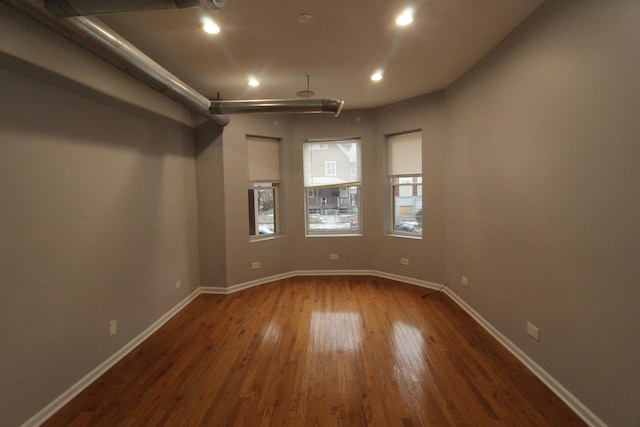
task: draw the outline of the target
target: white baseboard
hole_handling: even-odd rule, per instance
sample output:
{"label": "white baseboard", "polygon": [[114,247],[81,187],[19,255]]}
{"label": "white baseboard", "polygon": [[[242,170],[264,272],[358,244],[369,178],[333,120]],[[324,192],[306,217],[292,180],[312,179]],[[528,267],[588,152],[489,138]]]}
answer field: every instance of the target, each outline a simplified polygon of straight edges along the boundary
{"label": "white baseboard", "polygon": [[371,271],[370,274],[376,276],[405,283],[436,290],[440,289],[444,286],[438,283],[427,281],[394,274],[377,271]]}
{"label": "white baseboard", "polygon": [[368,275],[380,277],[398,281],[431,289],[440,289],[443,285],[431,282],[412,278],[374,270],[298,270],[262,278],[226,287],[218,287],[206,286],[200,287],[200,292],[207,294],[219,294],[226,295],[256,286],[275,281],[298,276],[330,276],[334,275],[349,276],[361,276]]}
{"label": "white baseboard", "polygon": [[196,290],[186,298],[176,305],[140,334],[103,362],[42,409],[25,422],[20,427],[36,427],[42,424],[71,400],[79,394],[145,340],[155,332],[199,295],[199,290]]}
{"label": "white baseboard", "polygon": [[485,319],[454,292],[450,289],[445,289],[444,292],[486,330],[531,371],[555,394],[581,418],[586,423],[592,427],[607,427],[607,425],[555,379],[524,352]]}
{"label": "white baseboard", "polygon": [[203,286],[202,286],[198,289],[198,290],[200,294],[218,294],[225,295],[230,293],[226,287]]}
{"label": "white baseboard", "polygon": [[295,272],[290,272],[286,273],[280,274],[266,277],[247,282],[242,283],[230,286],[231,287],[221,287],[201,286],[199,289],[200,292],[206,294],[219,294],[226,295],[253,287],[279,280],[296,276]]}
{"label": "white baseboard", "polygon": [[[186,298],[155,322],[148,328],[54,400],[24,423],[21,427],[37,427],[43,423],[56,412],[156,331],[200,294],[229,294],[271,282],[297,276],[346,275],[371,275],[431,289],[441,289],[443,285],[436,283],[374,270],[298,270],[225,287],[202,286]],[[461,298],[449,289],[443,289],[445,293],[493,336],[529,369],[579,416],[591,427],[607,427],[605,423],[592,412],[548,373],[487,321]]]}

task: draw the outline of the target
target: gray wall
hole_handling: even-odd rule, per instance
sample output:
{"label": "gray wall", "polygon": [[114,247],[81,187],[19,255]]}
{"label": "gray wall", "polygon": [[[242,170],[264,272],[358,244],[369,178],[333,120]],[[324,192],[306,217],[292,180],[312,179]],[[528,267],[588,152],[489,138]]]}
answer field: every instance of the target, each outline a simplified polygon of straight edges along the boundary
{"label": "gray wall", "polygon": [[105,103],[118,104],[119,108],[125,108],[124,104],[132,106],[192,126],[194,117],[189,110],[160,93],[155,91],[112,66],[106,66],[104,61],[80,48],[74,43],[54,33],[42,24],[23,15],[4,3],[0,3],[0,51],[10,56],[49,71],[48,79],[56,79],[58,83],[66,79],[67,83],[72,81],[77,89],[84,88],[107,96],[102,98]]}
{"label": "gray wall", "polygon": [[[207,223],[206,228],[200,229],[201,275],[204,286],[227,287],[278,274],[299,270],[375,270],[440,283],[445,277],[444,176],[444,98],[442,93],[421,97],[376,111],[345,111],[337,119],[330,115],[312,115],[284,116],[260,115],[234,116],[222,135],[222,141],[197,150],[196,164],[199,176],[208,175],[206,182],[198,180],[200,224]],[[305,237],[305,224],[302,143],[305,139],[335,138],[360,136],[362,145],[363,185],[361,198],[362,236]],[[422,129],[425,142],[423,165],[427,182],[424,186],[425,213],[424,236],[423,240],[392,237],[385,234],[386,204],[388,197],[384,159],[386,154],[385,134]],[[279,238],[250,242],[248,234],[246,134],[281,138],[281,214],[282,234]],[[399,265],[400,257],[410,258],[409,266]],[[251,262],[261,262],[261,270],[251,270]],[[329,260],[331,252],[340,255],[338,260]],[[223,177],[222,191],[220,181],[215,180],[216,173]],[[218,147],[220,155],[209,155]],[[211,274],[216,280],[205,280]],[[196,130],[197,135],[202,134],[201,127]],[[221,198],[218,191],[225,192]],[[199,139],[197,147],[203,145]]]}
{"label": "gray wall", "polygon": [[[376,270],[434,282],[451,282],[451,288],[610,426],[639,426],[637,379],[640,375],[640,329],[637,325],[639,235],[637,185],[640,128],[635,117],[640,109],[640,43],[636,33],[640,9],[638,1],[580,1],[547,2],[483,61],[449,89],[370,111],[346,111],[337,119],[324,115],[282,116],[235,116],[224,132],[208,123],[194,128],[189,113],[80,50],[0,7],[0,81],[3,89],[0,99],[0,266],[5,282],[0,307],[0,333],[4,340],[0,357],[0,425],[16,425],[27,419],[171,309],[199,286],[227,287],[294,270]],[[305,237],[301,143],[305,138],[360,136],[363,142],[363,237]],[[422,241],[385,236],[386,207],[384,134],[422,128],[425,214]],[[249,242],[246,190],[246,134],[282,138],[282,192],[283,237],[257,242]],[[532,341],[524,332],[527,320],[541,328],[541,342]],[[107,338],[107,321],[119,318],[119,335]],[[459,285],[462,273],[471,279],[468,288]],[[261,270],[250,270],[252,261],[261,261]],[[410,266],[400,266],[399,257],[410,258]],[[339,253],[339,261],[329,261],[328,253]]]}
{"label": "gray wall", "polygon": [[[229,286],[287,272],[292,270],[289,221],[287,216],[289,203],[288,190],[291,181],[289,177],[291,160],[287,148],[291,143],[289,118],[277,115],[236,115],[225,129],[223,137],[223,153],[225,188],[224,211],[226,218],[225,232],[227,240],[227,280],[225,284]],[[265,241],[249,242],[249,221],[247,191],[247,147],[246,134],[281,139],[281,175],[282,187],[280,192],[282,217],[281,221],[283,236]],[[262,264],[260,270],[251,270],[251,263],[258,261]]]}
{"label": "gray wall", "polygon": [[[640,150],[640,37],[640,3],[636,1],[577,1],[547,2],[490,55],[446,92],[447,114],[447,276],[460,296],[611,426],[639,426],[640,331],[639,323],[640,281],[639,168]],[[529,338],[524,330],[528,320],[541,329],[539,343]],[[467,289],[459,284],[462,273],[470,277]]]}
{"label": "gray wall", "polygon": [[[378,237],[379,241],[376,246],[371,268],[381,271],[438,283],[445,283],[445,247],[445,148],[446,144],[445,125],[445,104],[444,91],[415,98],[375,110],[374,131],[374,145],[377,151],[374,161],[376,201],[371,213],[374,223],[373,231]],[[422,130],[423,211],[423,231],[421,240],[402,238],[385,234],[391,221],[390,198],[386,185],[387,157],[386,135],[409,131],[416,129]],[[401,257],[410,259],[408,267],[399,263]]]}
{"label": "gray wall", "polygon": [[[306,139],[361,137],[361,156],[362,164],[369,164],[373,157],[373,141],[371,123],[371,113],[364,111],[345,111],[337,119],[330,115],[305,115],[295,116],[293,124],[291,151],[291,179],[289,197],[291,204],[288,220],[290,233],[294,250],[292,254],[297,270],[330,270],[365,269],[369,268],[370,249],[375,240],[367,222],[366,213],[362,214],[364,231],[364,236],[334,237],[305,237],[305,227],[303,163],[302,143]],[[366,185],[372,181],[372,172],[365,167],[362,171],[363,189],[360,202],[362,211],[367,213],[372,205],[374,190]],[[339,254],[339,259],[334,261],[329,260],[329,253]]]}
{"label": "gray wall", "polygon": [[195,132],[195,155],[198,225],[198,248],[200,279],[200,285],[210,287],[226,287],[226,276],[226,244],[225,221],[226,217],[224,209],[225,183],[223,165],[223,146],[222,129],[210,120],[196,127]]}
{"label": "gray wall", "polygon": [[[0,300],[0,426],[18,426],[77,382],[199,287],[195,173],[192,128],[123,104],[0,53],[0,246],[0,270],[2,274],[2,296]],[[118,319],[118,335],[108,337],[108,321]],[[175,281],[183,281],[180,289],[175,288]]]}

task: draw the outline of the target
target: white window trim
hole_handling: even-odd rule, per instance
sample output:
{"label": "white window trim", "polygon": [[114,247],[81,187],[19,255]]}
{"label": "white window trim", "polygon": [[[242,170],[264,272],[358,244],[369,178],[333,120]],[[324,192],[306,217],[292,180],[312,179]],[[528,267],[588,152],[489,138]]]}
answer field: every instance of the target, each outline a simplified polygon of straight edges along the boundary
{"label": "white window trim", "polygon": [[[249,186],[248,190],[253,190],[253,191],[261,189],[272,189],[274,194],[274,233],[266,234],[259,234],[259,232],[254,235],[249,234],[249,241],[267,240],[282,236],[281,235],[280,218],[280,206],[279,187],[280,181],[271,183],[271,185],[259,185],[260,183],[255,183],[249,182]],[[257,215],[258,210],[256,205],[254,208],[254,215]],[[256,218],[256,232],[260,228]],[[254,203],[257,203],[257,200],[254,192]]]}

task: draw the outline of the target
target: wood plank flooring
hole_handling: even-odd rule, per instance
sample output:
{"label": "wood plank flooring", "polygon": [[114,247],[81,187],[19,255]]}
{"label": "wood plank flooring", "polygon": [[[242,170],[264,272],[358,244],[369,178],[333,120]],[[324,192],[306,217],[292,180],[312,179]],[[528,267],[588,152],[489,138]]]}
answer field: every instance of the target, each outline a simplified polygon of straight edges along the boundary
{"label": "wood plank flooring", "polygon": [[361,276],[333,277],[297,277],[274,282],[228,295],[202,295],[198,297],[147,340],[47,421],[46,426],[420,426],[585,426],[568,407],[443,292],[420,298],[430,290],[376,277]]}

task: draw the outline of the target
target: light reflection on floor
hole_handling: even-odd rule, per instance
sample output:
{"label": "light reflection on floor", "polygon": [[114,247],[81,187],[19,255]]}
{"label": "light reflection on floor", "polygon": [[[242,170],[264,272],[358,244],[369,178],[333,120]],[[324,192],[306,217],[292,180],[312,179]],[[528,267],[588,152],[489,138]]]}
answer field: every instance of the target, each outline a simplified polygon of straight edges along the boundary
{"label": "light reflection on floor", "polygon": [[277,342],[280,334],[280,325],[273,321],[269,321],[264,328],[262,334],[263,342],[273,344]]}
{"label": "light reflection on floor", "polygon": [[357,351],[360,345],[362,324],[359,313],[349,312],[336,312],[314,311],[311,316],[309,339],[307,352],[327,352],[336,351],[340,353],[348,351],[351,352]]}
{"label": "light reflection on floor", "polygon": [[417,328],[402,322],[394,322],[392,336],[394,359],[396,364],[396,368],[400,370],[406,375],[408,374],[412,382],[422,382],[422,374],[425,364],[425,343],[421,331]]}

